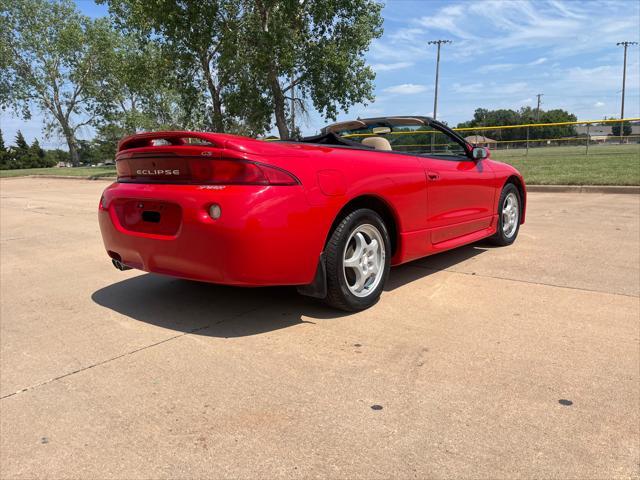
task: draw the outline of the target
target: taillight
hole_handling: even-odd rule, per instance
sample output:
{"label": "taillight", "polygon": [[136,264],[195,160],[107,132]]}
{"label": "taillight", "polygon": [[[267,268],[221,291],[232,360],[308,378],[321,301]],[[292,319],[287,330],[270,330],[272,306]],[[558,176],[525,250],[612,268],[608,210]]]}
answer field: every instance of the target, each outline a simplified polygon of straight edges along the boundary
{"label": "taillight", "polygon": [[267,165],[244,160],[217,159],[213,160],[205,159],[192,159],[188,162],[192,181],[210,184],[271,185],[295,185],[299,183],[297,179],[289,173],[281,169]]}
{"label": "taillight", "polygon": [[118,160],[120,161],[116,161],[116,168],[117,176],[120,177],[129,177],[131,176],[131,172],[129,164],[127,160]]}

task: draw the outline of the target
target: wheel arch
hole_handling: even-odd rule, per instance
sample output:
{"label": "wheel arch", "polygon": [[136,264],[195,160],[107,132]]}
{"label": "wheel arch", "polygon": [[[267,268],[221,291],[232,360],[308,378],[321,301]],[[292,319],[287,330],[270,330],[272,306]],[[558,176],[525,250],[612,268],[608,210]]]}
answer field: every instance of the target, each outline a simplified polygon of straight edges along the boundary
{"label": "wheel arch", "polygon": [[510,183],[515,185],[520,195],[521,203],[522,203],[521,208],[520,223],[523,224],[525,216],[526,208],[526,193],[523,181],[516,175],[511,175],[504,181],[503,189],[506,184]]}
{"label": "wheel arch", "polygon": [[376,195],[370,194],[362,194],[349,200],[339,211],[331,225],[325,239],[325,246],[328,241],[332,233],[341,221],[350,213],[360,208],[367,208],[373,210],[381,216],[388,230],[391,244],[391,255],[393,256],[398,249],[400,240],[399,231],[399,223],[397,214],[388,202],[384,199]]}

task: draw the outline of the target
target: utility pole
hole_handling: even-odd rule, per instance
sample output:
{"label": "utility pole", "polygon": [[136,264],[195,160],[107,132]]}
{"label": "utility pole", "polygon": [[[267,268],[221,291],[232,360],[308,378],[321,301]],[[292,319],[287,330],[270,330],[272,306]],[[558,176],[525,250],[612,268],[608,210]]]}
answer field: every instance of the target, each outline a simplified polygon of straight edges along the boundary
{"label": "utility pole", "polygon": [[537,97],[536,119],[536,123],[539,123],[540,109],[541,101],[541,97],[545,94],[540,93],[536,95]]}
{"label": "utility pole", "polygon": [[638,45],[638,42],[623,41],[616,44],[617,46],[624,45],[624,52],[623,75],[622,91],[621,106],[621,112],[620,135],[620,143],[622,143],[623,132],[624,122],[622,121],[624,118],[624,108],[625,96],[626,76],[627,52],[628,46],[633,45]]}
{"label": "utility pole", "polygon": [[444,40],[440,39],[427,42],[430,45],[437,45],[437,59],[436,66],[435,89],[434,101],[433,116],[434,121],[437,117],[438,92],[439,71],[440,55],[441,44],[449,44],[453,42],[450,40]]}

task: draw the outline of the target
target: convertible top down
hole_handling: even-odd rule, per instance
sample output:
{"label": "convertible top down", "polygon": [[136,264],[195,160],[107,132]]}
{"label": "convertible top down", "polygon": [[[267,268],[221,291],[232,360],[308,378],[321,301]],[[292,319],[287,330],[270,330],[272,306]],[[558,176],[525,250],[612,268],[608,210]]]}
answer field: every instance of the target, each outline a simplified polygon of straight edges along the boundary
{"label": "convertible top down", "polygon": [[486,238],[499,246],[513,243],[525,216],[526,192],[523,177],[511,166],[492,160],[488,149],[473,146],[440,122],[424,117],[382,117],[341,122],[325,127],[319,135],[296,141],[268,142],[226,134],[177,131],[142,133],[125,138],[119,143],[116,161],[118,180],[104,191],[99,206],[99,221],[105,248],[117,269],[133,268],[189,279],[239,286],[298,285],[300,293],[325,299],[332,306],[351,311],[370,307],[379,297],[392,266]]}

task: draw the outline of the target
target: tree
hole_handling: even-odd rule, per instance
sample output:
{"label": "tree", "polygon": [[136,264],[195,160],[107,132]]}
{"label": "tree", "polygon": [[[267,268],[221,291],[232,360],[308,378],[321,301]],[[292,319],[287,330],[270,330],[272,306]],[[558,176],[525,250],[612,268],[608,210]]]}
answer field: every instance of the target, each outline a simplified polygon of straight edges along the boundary
{"label": "tree", "polygon": [[93,142],[85,140],[79,140],[78,144],[79,156],[81,164],[86,165],[95,164],[100,162],[101,160],[98,155],[98,153],[94,147]]}
{"label": "tree", "polygon": [[70,154],[71,162],[75,165],[79,163],[77,133],[83,126],[94,125],[99,115],[105,92],[101,87],[109,67],[100,62],[111,48],[111,29],[106,19],[93,20],[80,14],[70,0],[22,0],[15,2],[8,0],[0,0],[0,28],[2,37],[0,43],[0,101],[3,106],[12,106],[19,110],[25,119],[29,118],[34,107],[45,113],[47,121],[47,132],[56,131],[65,138]]}
{"label": "tree", "polygon": [[292,88],[297,88],[296,97],[302,101],[309,98],[313,105],[325,118],[335,120],[338,110],[347,110],[353,104],[372,100],[374,72],[366,66],[363,56],[373,39],[382,35],[381,4],[373,0],[308,0],[303,2],[295,0],[238,0],[242,6],[243,18],[239,25],[240,39],[235,61],[230,71],[234,78],[250,78],[255,93],[244,97],[262,106],[267,98],[275,117],[275,122],[281,138],[288,139],[291,134],[287,118],[289,106],[287,100]]}
{"label": "tree", "polygon": [[21,158],[29,154],[29,145],[25,138],[20,130],[18,130],[16,136],[15,141],[15,145],[16,145],[14,149]]}
{"label": "tree", "polygon": [[131,33],[156,41],[163,49],[176,71],[183,108],[191,118],[206,114],[205,125],[218,132],[224,132],[226,128],[223,99],[226,86],[225,77],[219,66],[219,62],[225,45],[233,43],[231,39],[225,39],[235,31],[233,24],[238,15],[237,0],[210,0],[179,2],[169,2],[162,0],[98,0],[109,4],[109,9],[117,24]]}
{"label": "tree", "polygon": [[49,166],[55,166],[61,162],[65,163],[69,162],[69,152],[59,149],[52,150],[45,150],[45,160]]}
{"label": "tree", "polygon": [[99,129],[117,128],[124,136],[144,130],[152,130],[188,127],[190,122],[185,118],[179,106],[179,95],[175,88],[175,74],[170,60],[157,43],[136,36],[113,32],[114,38],[112,42],[115,47],[104,60],[110,67],[104,80],[104,87],[107,93]]}
{"label": "tree", "polygon": [[373,97],[373,71],[365,65],[363,56],[371,41],[382,34],[381,5],[374,0],[206,0],[195,2],[167,2],[163,0],[100,0],[106,3],[118,24],[130,31],[159,43],[173,64],[182,94],[180,104],[188,119],[198,118],[204,112],[205,125],[219,132],[230,131],[259,134],[270,128],[274,116],[281,138],[291,137],[287,120],[290,109],[291,89],[296,87],[297,107],[302,107],[308,99],[325,118],[335,119],[339,110],[345,110],[355,103],[370,101]]}
{"label": "tree", "polygon": [[[534,127],[531,131],[533,138],[547,139],[569,137],[575,137],[577,133],[574,125],[559,125],[561,126],[541,127]],[[554,110],[540,111],[540,119],[537,123],[552,123],[575,122],[577,121],[577,116],[561,109],[552,109]],[[528,108],[532,116],[535,111],[529,107]]]}
{"label": "tree", "polygon": [[45,154],[44,150],[41,148],[38,140],[37,137],[29,148],[29,152],[31,156],[35,159],[36,159],[39,164],[44,162]]}
{"label": "tree", "polygon": [[[628,121],[623,123],[622,134],[624,136],[628,136],[632,134],[632,127],[631,125]],[[620,136],[620,123],[613,123],[612,126],[612,135],[615,136]]]}
{"label": "tree", "polygon": [[0,129],[0,169],[5,169],[9,168],[9,165],[11,157],[9,151],[6,147],[3,137],[2,131]]}
{"label": "tree", "polygon": [[10,168],[14,169],[19,168],[30,168],[32,164],[31,153],[29,145],[20,130],[18,130],[14,141],[16,146],[12,147],[11,146],[12,160]]}
{"label": "tree", "polygon": [[[541,110],[539,120],[536,121],[536,111],[530,107],[524,107],[519,110],[506,109],[490,110],[480,108],[476,109],[472,120],[458,124],[458,128],[503,126],[514,125],[522,125],[534,123],[552,123],[573,122],[577,121],[577,117],[569,112],[559,109],[545,111]],[[576,136],[574,125],[565,126],[553,126],[529,127],[529,139],[547,139]],[[525,127],[518,129],[489,129],[478,131],[460,132],[466,134],[480,134],[498,140],[524,141],[526,137]]]}

